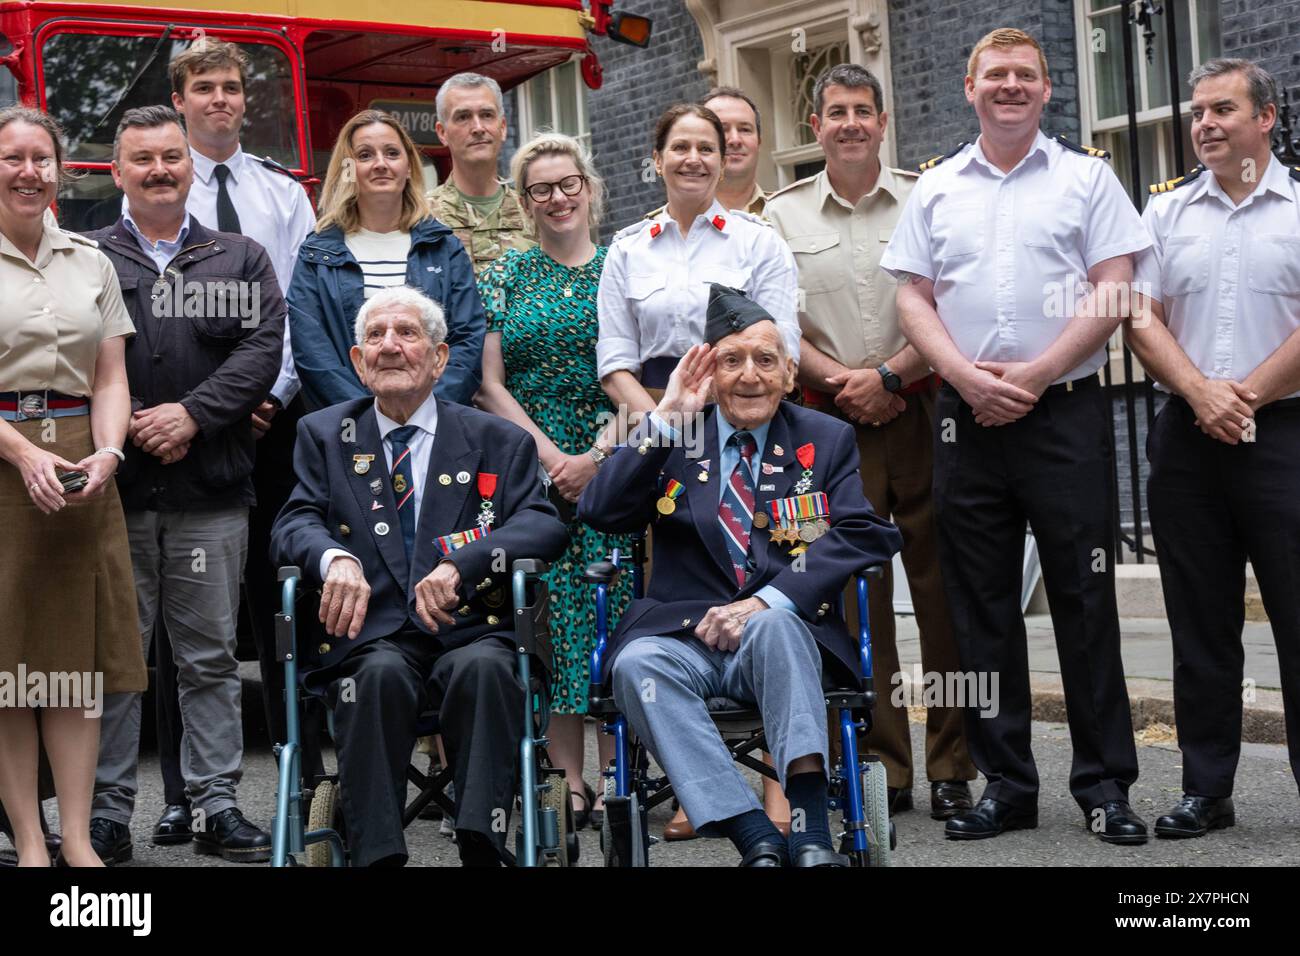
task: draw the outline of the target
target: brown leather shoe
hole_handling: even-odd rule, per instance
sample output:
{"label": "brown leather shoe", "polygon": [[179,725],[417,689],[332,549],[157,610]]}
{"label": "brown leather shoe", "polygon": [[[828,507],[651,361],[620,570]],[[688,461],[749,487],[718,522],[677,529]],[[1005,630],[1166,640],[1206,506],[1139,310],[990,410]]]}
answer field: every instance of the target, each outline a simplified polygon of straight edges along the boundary
{"label": "brown leather shoe", "polygon": [[666,824],[663,833],[664,840],[670,842],[691,840],[698,838],[699,834],[693,828],[683,811],[679,810],[670,822]]}

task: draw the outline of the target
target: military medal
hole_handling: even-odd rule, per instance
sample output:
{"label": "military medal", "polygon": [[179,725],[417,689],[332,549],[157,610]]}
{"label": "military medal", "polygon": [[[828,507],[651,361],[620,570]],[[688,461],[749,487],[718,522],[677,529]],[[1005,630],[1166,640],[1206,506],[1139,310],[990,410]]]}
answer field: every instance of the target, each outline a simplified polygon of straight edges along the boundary
{"label": "military medal", "polygon": [[374,454],[357,454],[353,456],[354,466],[354,472],[359,475],[363,475],[367,474],[375,457]]}
{"label": "military medal", "polygon": [[813,443],[808,443],[796,449],[796,456],[804,470],[792,490],[796,496],[806,494],[810,489],[813,476],[812,468],[815,458],[815,447]]}
{"label": "military medal", "polygon": [[702,483],[708,481],[708,473],[711,460],[706,459],[700,461],[697,463],[701,470],[697,476],[697,480]]}
{"label": "military medal", "polygon": [[477,477],[477,489],[482,499],[480,507],[480,512],[476,519],[479,526],[484,532],[495,522],[495,516],[491,499],[497,486],[497,474],[480,472]]}
{"label": "military medal", "polygon": [[753,526],[760,529],[766,528],[769,524],[769,520],[766,512],[758,511],[754,514],[753,521]]}
{"label": "military medal", "polygon": [[664,494],[657,502],[656,507],[659,513],[666,516],[672,514],[676,508],[675,499],[681,495],[685,486],[674,479],[668,479]]}
{"label": "military medal", "polygon": [[[791,554],[801,553],[812,542],[824,535],[830,529],[828,496],[823,491],[811,494],[801,494],[769,502],[768,506],[775,529],[771,534],[771,541],[778,543],[787,543],[796,545]],[[768,515],[763,514],[765,522]],[[755,515],[755,524],[759,523]]]}
{"label": "military medal", "polygon": [[490,530],[486,527],[476,527],[468,530],[438,537],[434,539],[434,544],[442,555],[445,556],[473,541],[479,540],[486,536]]}
{"label": "military medal", "polygon": [[407,485],[405,476],[399,473],[393,476],[393,486],[394,492],[398,495],[402,495],[406,491]]}

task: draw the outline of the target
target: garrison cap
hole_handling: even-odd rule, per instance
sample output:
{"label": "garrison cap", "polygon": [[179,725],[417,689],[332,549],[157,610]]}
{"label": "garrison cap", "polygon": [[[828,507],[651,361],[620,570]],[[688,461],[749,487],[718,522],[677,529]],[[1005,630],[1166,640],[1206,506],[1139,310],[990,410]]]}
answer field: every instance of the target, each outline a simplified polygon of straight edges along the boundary
{"label": "garrison cap", "polygon": [[763,307],[752,300],[744,292],[716,283],[711,283],[707,311],[705,330],[705,342],[710,345],[715,345],[726,336],[739,332],[761,321],[776,322]]}

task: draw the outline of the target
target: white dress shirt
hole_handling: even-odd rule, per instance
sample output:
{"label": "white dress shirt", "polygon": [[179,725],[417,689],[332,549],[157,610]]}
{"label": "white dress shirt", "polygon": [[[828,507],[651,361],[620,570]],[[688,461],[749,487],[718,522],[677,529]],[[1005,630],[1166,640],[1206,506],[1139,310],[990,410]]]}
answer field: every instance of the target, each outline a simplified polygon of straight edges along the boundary
{"label": "white dress shirt", "polygon": [[[271,261],[282,295],[287,295],[301,243],[315,228],[315,216],[304,188],[294,178],[264,167],[259,160],[238,149],[225,163],[231,172],[227,180],[227,188],[240,221],[241,232],[264,247]],[[219,184],[212,171],[218,163],[191,148],[195,176],[187,201],[187,210],[203,225],[214,231],[218,229],[216,202]],[[281,371],[270,392],[287,406],[300,388],[292,357],[289,324],[286,320]]]}
{"label": "white dress shirt", "polygon": [[[411,504],[414,509],[415,521],[418,529],[424,492],[424,485],[428,478],[431,451],[435,440],[437,424],[437,399],[432,393],[409,418],[406,424],[416,426],[418,430],[407,444],[410,451],[411,465],[414,487]],[[401,425],[381,412],[377,400],[374,407],[387,468],[386,473],[391,476],[394,456],[389,434]],[[334,557],[342,556],[356,558],[345,549],[332,548],[325,551],[320,560],[320,577],[324,581],[330,564]],[[399,518],[394,514],[384,520],[400,534]],[[375,516],[368,514],[367,521]]]}
{"label": "white dress shirt", "polygon": [[1271,157],[1254,190],[1235,206],[1211,171],[1203,172],[1195,181],[1150,198],[1142,218],[1154,244],[1139,259],[1135,274],[1140,290],[1163,304],[1168,327],[1181,349],[1206,378],[1243,381],[1300,326],[1300,186],[1276,158]]}
{"label": "white dress shirt", "polygon": [[796,311],[797,274],[792,252],[772,227],[758,218],[740,211],[727,211],[716,199],[710,209],[696,218],[685,238],[666,209],[654,218],[637,222],[616,234],[608,251],[598,290],[599,336],[597,346],[597,370],[599,378],[622,369],[638,375],[645,360],[657,357],[678,357],[703,340],[710,282],[716,282],[745,292],[775,318],[791,357],[798,361],[800,332]]}
{"label": "white dress shirt", "polygon": [[[1150,245],[1139,215],[1106,161],[1070,150],[1039,132],[1028,154],[1005,175],[985,157],[980,140],[922,175],[911,195],[880,264],[894,277],[910,272],[932,280],[938,315],[961,354],[970,361],[1022,362],[1035,360],[1057,340],[1074,315],[1072,307],[1089,269],[1106,259],[1139,252]],[[1056,382],[1068,382],[1096,373],[1106,359],[1104,345]]]}

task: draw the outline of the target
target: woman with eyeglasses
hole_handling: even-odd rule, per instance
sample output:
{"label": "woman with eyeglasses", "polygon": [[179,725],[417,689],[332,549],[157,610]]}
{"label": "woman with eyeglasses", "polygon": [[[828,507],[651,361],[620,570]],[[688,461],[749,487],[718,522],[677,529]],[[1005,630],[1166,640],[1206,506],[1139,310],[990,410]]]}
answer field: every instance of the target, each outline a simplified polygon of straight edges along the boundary
{"label": "woman with eyeglasses", "polygon": [[[484,383],[476,401],[482,408],[511,420],[531,433],[570,530],[570,547],[549,572],[554,660],[548,754],[567,776],[579,829],[603,811],[591,787],[583,781],[584,733],[590,662],[596,628],[591,588],[582,576],[588,563],[604,559],[613,546],[628,551],[630,541],[603,535],[583,525],[564,504],[575,502],[614,444],[604,434],[615,413],[596,376],[596,296],[607,248],[592,243],[591,229],[599,221],[604,185],[583,148],[572,137],[544,133],[522,146],[513,157],[510,170],[540,243],[526,252],[509,251],[480,275],[479,290],[489,322],[483,362]],[[612,614],[621,613],[629,597],[628,584],[622,583],[611,598]],[[602,766],[612,758],[612,738],[599,735]]]}

